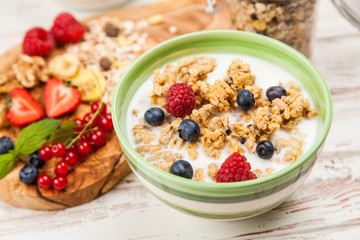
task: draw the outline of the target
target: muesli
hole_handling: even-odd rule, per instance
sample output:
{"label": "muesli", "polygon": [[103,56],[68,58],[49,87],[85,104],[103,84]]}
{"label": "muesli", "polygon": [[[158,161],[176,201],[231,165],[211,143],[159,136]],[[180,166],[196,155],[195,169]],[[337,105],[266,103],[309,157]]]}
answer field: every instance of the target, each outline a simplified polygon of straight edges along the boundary
{"label": "muesli", "polygon": [[311,107],[312,103],[309,95],[301,86],[298,80],[288,72],[273,64],[253,57],[227,54],[208,54],[204,56],[190,56],[180,60],[175,64],[168,64],[162,69],[156,70],[152,78],[147,80],[138,90],[131,102],[128,114],[128,121],[130,129],[128,134],[136,151],[148,161],[160,168],[171,173],[198,181],[222,182],[219,170],[227,168],[226,163],[232,162],[244,166],[236,178],[228,181],[240,181],[268,175],[283,168],[296,161],[300,155],[310,147],[314,139],[318,110]]}

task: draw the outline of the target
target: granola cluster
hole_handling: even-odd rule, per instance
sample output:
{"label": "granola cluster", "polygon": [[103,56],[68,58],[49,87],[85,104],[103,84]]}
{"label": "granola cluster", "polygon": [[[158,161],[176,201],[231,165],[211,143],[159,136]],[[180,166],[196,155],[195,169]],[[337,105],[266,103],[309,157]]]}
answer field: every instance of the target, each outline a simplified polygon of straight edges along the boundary
{"label": "granola cluster", "polygon": [[316,0],[295,0],[291,1],[275,0],[256,0],[237,0],[235,4],[234,13],[233,15],[235,27],[240,30],[254,32],[266,35],[284,42],[300,51],[306,56],[310,57],[310,45],[314,19],[314,13]]}
{"label": "granola cluster", "polygon": [[[208,169],[199,168],[195,170],[194,179],[198,181],[205,181],[206,175],[214,180],[219,166],[218,161],[221,151],[227,148],[228,154],[236,152],[242,154],[246,151],[254,154],[257,143],[264,140],[270,140],[272,134],[280,129],[290,131],[305,118],[310,118],[317,115],[318,111],[310,107],[310,100],[302,96],[300,86],[294,82],[290,82],[285,86],[279,82],[279,85],[288,88],[286,96],[270,101],[264,96],[263,89],[255,85],[256,76],[251,71],[250,66],[239,59],[235,59],[228,68],[227,75],[211,84],[206,81],[207,77],[216,67],[216,61],[212,58],[192,56],[179,61],[176,66],[168,64],[163,71],[156,70],[152,79],[153,83],[153,88],[150,94],[151,104],[164,109],[166,104],[165,100],[168,89],[177,82],[185,83],[194,89],[197,100],[196,107],[191,114],[181,118],[167,116],[166,121],[158,128],[160,135],[152,134],[152,127],[145,123],[143,118],[140,118],[140,124],[134,125],[133,132],[137,146],[136,150],[151,162],[162,169],[169,171],[171,164],[183,156],[170,153],[172,149],[177,150],[185,148],[191,160],[198,160],[199,148],[203,148],[206,155],[215,161],[208,165]],[[302,153],[303,141],[293,137],[287,140],[282,138],[276,141],[277,152],[284,148],[286,151],[284,159],[276,159],[277,162],[294,162]],[[178,128],[183,119],[192,119],[200,125],[201,135],[197,142],[186,142],[177,136]],[[236,99],[237,93],[245,88],[253,93],[256,103],[252,111],[246,112],[239,112]],[[255,171],[259,177],[268,175],[275,170],[270,168],[263,172],[259,170]],[[138,111],[134,110],[132,114],[137,115]],[[237,119],[230,121],[230,117]]]}

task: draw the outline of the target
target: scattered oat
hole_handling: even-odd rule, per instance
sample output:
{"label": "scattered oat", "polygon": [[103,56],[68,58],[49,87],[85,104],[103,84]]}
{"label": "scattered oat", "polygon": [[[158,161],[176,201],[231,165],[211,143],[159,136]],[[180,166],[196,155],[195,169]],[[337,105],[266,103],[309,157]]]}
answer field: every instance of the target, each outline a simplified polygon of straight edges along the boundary
{"label": "scattered oat", "polygon": [[170,26],[168,30],[170,32],[168,33],[174,34],[178,32],[178,31],[177,27],[172,25],[173,26]]}
{"label": "scattered oat", "polygon": [[155,14],[157,15],[153,15],[148,18],[147,21],[149,25],[157,25],[163,23],[165,19],[164,16],[165,15],[159,14]]}

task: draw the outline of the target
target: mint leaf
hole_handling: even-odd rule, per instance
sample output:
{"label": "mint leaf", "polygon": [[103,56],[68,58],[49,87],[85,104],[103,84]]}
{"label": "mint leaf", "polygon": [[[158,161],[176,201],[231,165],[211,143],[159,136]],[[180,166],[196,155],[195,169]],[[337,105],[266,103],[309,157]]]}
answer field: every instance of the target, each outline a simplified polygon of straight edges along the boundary
{"label": "mint leaf", "polygon": [[70,120],[63,123],[60,128],[55,131],[52,135],[49,140],[49,143],[62,142],[65,146],[69,144],[72,139],[74,135],[74,133],[77,127],[77,123],[73,120]]}
{"label": "mint leaf", "polygon": [[0,180],[6,176],[12,169],[15,161],[15,154],[14,156],[12,152],[4,154],[2,154],[0,156]]}
{"label": "mint leaf", "polygon": [[18,137],[15,144],[14,155],[17,156],[26,156],[33,153],[37,150],[45,143],[47,138],[57,129],[61,122],[60,120],[50,119],[45,119],[34,123],[24,128]]}

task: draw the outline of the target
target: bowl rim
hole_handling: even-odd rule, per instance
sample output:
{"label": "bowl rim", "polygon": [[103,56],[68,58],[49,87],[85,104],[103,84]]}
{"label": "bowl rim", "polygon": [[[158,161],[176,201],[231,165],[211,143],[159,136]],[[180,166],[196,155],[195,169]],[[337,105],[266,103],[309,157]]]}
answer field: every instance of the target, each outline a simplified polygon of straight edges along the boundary
{"label": "bowl rim", "polygon": [[[207,30],[182,35],[163,42],[150,49],[143,54],[132,63],[121,77],[117,85],[113,95],[111,110],[113,117],[114,128],[122,147],[130,156],[134,160],[148,171],[150,176],[154,174],[163,178],[167,179],[171,182],[179,184],[183,186],[192,188],[197,187],[204,189],[226,189],[254,187],[256,185],[265,184],[280,178],[290,173],[305,163],[317,152],[324,142],[329,132],[333,116],[333,108],[331,98],[331,94],[322,76],[309,59],[293,48],[278,40],[262,35],[243,31],[233,30]],[[292,164],[270,175],[255,179],[246,181],[226,183],[217,183],[196,181],[180,177],[167,172],[153,165],[140,156],[131,145],[127,139],[126,135],[121,130],[119,122],[117,118],[119,114],[116,107],[118,99],[117,97],[120,90],[123,86],[127,77],[132,74],[133,70],[137,65],[142,63],[145,59],[150,58],[153,54],[157,54],[161,52],[163,48],[176,43],[180,44],[185,39],[195,39],[200,36],[205,38],[212,37],[220,34],[237,35],[236,38],[247,38],[255,41],[263,41],[273,48],[281,48],[294,58],[302,62],[303,65],[313,73],[325,93],[327,109],[328,110],[324,120],[324,129],[319,137],[319,141],[314,143],[312,147],[302,155]]]}

